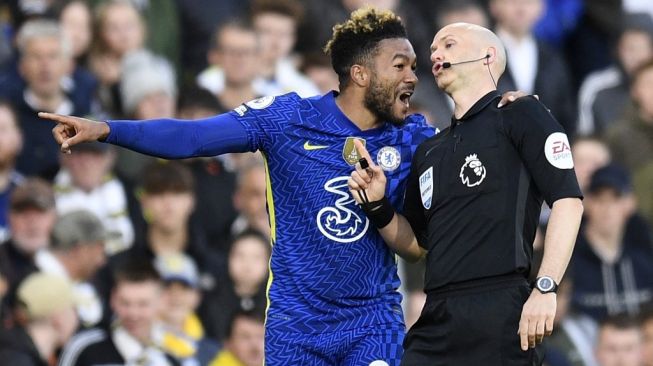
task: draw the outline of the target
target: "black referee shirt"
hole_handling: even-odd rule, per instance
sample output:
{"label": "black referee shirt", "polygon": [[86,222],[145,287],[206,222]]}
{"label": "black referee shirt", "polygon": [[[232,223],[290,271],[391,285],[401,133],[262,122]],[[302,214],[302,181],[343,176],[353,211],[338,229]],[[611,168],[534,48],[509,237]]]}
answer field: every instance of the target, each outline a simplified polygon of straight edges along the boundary
{"label": "black referee shirt", "polygon": [[494,91],[481,98],[460,120],[453,120],[450,127],[421,144],[414,155],[406,193],[404,214],[410,223],[421,246],[428,250],[425,291],[437,290],[444,286],[466,281],[516,273],[521,273],[526,277],[530,270],[533,242],[543,199],[551,206],[557,199],[582,196],[575,176],[569,143],[562,127],[539,101],[531,97],[520,98],[501,109],[496,108],[501,96]]}

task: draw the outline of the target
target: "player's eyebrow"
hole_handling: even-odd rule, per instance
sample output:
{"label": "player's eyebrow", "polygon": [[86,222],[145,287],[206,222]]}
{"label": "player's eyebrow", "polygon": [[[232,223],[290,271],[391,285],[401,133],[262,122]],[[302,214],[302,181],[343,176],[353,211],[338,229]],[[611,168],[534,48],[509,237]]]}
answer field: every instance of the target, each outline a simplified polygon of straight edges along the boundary
{"label": "player's eyebrow", "polygon": [[394,61],[397,59],[402,59],[407,62],[409,62],[411,59],[410,55],[408,55],[404,53],[397,53],[393,56],[392,60]]}

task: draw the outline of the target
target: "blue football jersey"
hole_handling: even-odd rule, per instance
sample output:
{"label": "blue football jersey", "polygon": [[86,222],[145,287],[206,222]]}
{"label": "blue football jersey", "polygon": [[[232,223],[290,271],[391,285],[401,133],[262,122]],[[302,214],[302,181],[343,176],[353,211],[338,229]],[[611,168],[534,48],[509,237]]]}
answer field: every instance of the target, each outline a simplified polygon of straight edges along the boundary
{"label": "blue football jersey", "polygon": [[265,97],[244,104],[230,113],[246,128],[251,151],[260,150],[265,158],[267,174],[267,200],[271,229],[272,249],[266,326],[285,331],[311,333],[338,331],[377,324],[403,322],[395,256],[356,203],[348,190],[347,181],[359,157],[353,146],[354,139],[361,139],[377,164],[384,169],[388,181],[386,194],[398,211],[401,207],[411,160],[418,144],[434,134],[434,129],[428,125],[421,115],[411,115],[403,127],[386,124],[379,128],[362,131],[342,113],[335,103],[335,92],[303,100],[293,93],[275,97]]}

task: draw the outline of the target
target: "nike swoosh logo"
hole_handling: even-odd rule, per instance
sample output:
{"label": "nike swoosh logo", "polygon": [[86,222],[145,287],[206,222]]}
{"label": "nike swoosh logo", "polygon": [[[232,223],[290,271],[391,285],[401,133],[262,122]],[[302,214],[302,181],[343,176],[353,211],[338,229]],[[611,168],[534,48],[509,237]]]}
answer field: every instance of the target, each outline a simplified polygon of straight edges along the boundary
{"label": "nike swoosh logo", "polygon": [[329,146],[317,145],[311,145],[309,141],[306,141],[303,146],[304,149],[308,151],[315,150],[323,149],[328,147]]}

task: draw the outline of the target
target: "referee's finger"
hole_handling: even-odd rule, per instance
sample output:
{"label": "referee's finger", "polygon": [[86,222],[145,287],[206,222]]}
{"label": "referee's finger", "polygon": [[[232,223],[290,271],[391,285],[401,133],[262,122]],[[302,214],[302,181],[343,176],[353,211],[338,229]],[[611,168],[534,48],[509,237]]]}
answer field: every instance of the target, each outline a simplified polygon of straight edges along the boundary
{"label": "referee's finger", "polygon": [[350,180],[354,180],[352,181],[357,184],[360,188],[361,189],[367,189],[368,187],[369,178],[366,172],[362,171],[362,173],[357,170],[358,171],[352,171]]}
{"label": "referee's finger", "polygon": [[521,320],[520,320],[518,333],[520,337],[520,342],[521,348],[524,352],[528,350],[528,320],[524,317],[522,316]]}
{"label": "referee's finger", "polygon": [[530,348],[531,348],[535,347],[536,341],[536,336],[537,322],[534,318],[529,320],[528,331],[528,344]]}
{"label": "referee's finger", "polygon": [[552,316],[548,316],[545,323],[545,334],[546,336],[550,336],[552,334],[554,327],[554,317]]}
{"label": "referee's finger", "polygon": [[543,317],[538,320],[536,328],[536,344],[538,344],[542,342],[545,334],[545,318]]}

